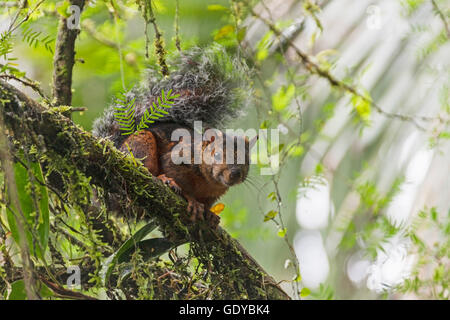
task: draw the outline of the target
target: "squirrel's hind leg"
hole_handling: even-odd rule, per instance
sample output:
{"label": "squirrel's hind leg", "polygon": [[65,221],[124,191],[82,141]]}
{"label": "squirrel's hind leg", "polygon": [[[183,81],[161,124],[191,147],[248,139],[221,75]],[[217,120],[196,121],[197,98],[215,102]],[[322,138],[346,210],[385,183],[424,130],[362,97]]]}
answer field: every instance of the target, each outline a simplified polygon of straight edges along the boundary
{"label": "squirrel's hind leg", "polygon": [[145,130],[135,134],[131,134],[123,143],[120,148],[121,152],[130,153],[130,150],[134,157],[141,160],[150,173],[155,176],[159,175],[158,156],[157,143],[154,135],[149,131]]}

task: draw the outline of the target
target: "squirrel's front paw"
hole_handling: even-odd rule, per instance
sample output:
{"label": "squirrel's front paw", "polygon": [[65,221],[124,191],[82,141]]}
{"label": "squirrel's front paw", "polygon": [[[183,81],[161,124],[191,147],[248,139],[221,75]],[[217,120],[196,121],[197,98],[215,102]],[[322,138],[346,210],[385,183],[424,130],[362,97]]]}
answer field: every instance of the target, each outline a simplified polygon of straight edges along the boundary
{"label": "squirrel's front paw", "polygon": [[192,198],[186,200],[188,200],[188,205],[187,210],[190,215],[191,215],[190,220],[193,222],[200,220],[204,220],[204,215],[203,215],[205,210],[204,208],[204,204],[203,204]]}
{"label": "squirrel's front paw", "polygon": [[175,193],[180,194],[182,190],[181,189],[175,181],[175,180],[169,177],[168,177],[164,174],[157,176],[158,180],[159,179],[165,184],[169,186]]}
{"label": "squirrel's front paw", "polygon": [[187,210],[191,215],[190,219],[192,223],[193,222],[200,220],[206,220],[207,224],[213,229],[217,228],[218,225],[220,221],[220,218],[215,214],[209,210],[205,210],[205,205],[192,198],[189,199],[188,200],[188,206]]}

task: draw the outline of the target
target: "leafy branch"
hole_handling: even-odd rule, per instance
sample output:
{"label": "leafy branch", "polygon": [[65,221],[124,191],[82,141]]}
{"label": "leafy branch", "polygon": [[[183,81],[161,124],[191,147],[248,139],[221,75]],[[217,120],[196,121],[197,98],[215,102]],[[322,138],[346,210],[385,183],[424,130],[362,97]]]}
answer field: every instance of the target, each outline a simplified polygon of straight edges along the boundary
{"label": "leafy branch", "polygon": [[29,25],[25,25],[23,28],[22,33],[22,40],[27,43],[30,47],[34,47],[36,48],[39,44],[43,44],[46,50],[53,54],[53,50],[51,46],[55,39],[50,36],[51,35],[43,36],[41,31],[34,31]]}
{"label": "leafy branch", "polygon": [[449,24],[445,15],[441,9],[439,7],[436,1],[437,0],[431,0],[433,7],[436,12],[439,16],[443,23],[444,27],[446,31],[447,36],[450,40],[450,29]]}
{"label": "leafy branch", "polygon": [[283,32],[268,19],[262,16],[253,9],[247,1],[244,1],[248,8],[250,14],[262,22],[279,38],[285,40],[286,44],[293,49],[301,61],[308,71],[325,79],[333,86],[339,88],[355,97],[357,97],[374,108],[379,113],[389,118],[410,122],[420,130],[425,131],[427,130],[417,121],[419,120],[425,122],[437,122],[445,124],[449,124],[450,120],[440,116],[434,117],[405,115],[386,111],[374,101],[370,96],[360,93],[359,90],[330,74],[329,71],[314,62],[313,58],[296,46],[292,39],[283,34]]}
{"label": "leafy branch", "polygon": [[155,4],[150,0],[137,0],[137,3],[144,19],[145,23],[145,28],[146,52],[145,54],[147,59],[149,57],[148,50],[149,39],[148,34],[148,25],[152,23],[154,30],[155,34],[155,38],[154,42],[155,52],[158,58],[158,63],[160,67],[161,74],[164,76],[169,76],[169,70],[166,61],[166,51],[164,47],[164,39],[162,38],[162,34],[158,27],[152,6]]}

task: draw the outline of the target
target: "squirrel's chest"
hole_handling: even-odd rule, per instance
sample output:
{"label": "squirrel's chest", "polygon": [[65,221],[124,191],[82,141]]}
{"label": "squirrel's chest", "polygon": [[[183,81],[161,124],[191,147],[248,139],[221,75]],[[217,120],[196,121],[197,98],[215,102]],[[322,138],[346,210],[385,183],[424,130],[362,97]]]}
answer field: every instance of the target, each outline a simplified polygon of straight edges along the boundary
{"label": "squirrel's chest", "polygon": [[216,200],[225,194],[228,189],[226,187],[210,182],[204,178],[198,176],[194,176],[191,180],[191,185],[187,188],[189,188],[188,192],[198,201],[207,205],[208,206],[212,205]]}
{"label": "squirrel's chest", "polygon": [[198,181],[193,187],[193,192],[196,199],[200,200],[203,198],[207,199],[212,198],[216,199],[220,197],[225,194],[228,188],[222,187],[215,184],[209,183],[206,181],[200,182],[202,181]]}

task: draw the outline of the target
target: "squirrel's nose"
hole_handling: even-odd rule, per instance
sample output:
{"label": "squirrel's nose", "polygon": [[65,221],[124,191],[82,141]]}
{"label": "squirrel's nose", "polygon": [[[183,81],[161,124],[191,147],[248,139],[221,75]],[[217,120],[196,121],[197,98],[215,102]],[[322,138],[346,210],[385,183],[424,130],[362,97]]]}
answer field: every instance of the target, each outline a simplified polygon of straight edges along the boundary
{"label": "squirrel's nose", "polygon": [[239,169],[232,169],[230,173],[230,176],[231,180],[239,179],[241,174],[241,170]]}

